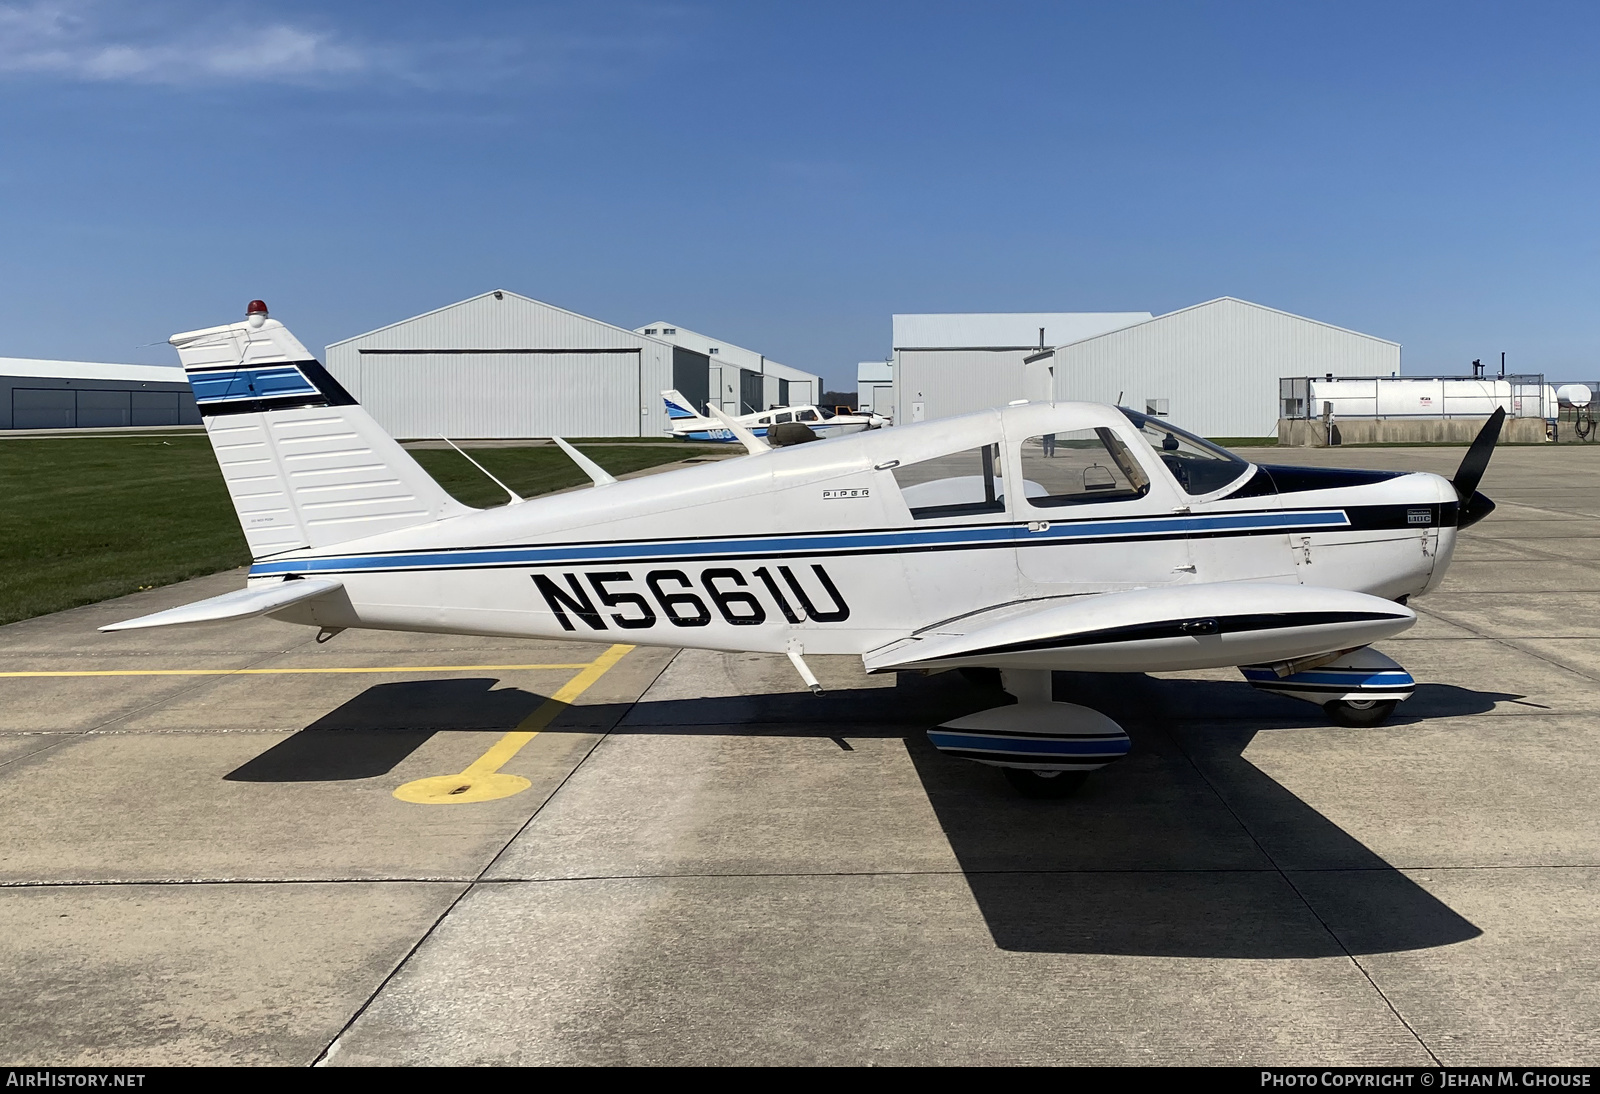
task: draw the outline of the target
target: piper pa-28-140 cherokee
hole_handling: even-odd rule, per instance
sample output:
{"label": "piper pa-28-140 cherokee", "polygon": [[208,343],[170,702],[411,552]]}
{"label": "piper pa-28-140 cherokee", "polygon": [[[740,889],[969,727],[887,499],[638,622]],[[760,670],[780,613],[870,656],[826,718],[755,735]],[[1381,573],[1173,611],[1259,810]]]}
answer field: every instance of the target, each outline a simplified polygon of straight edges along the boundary
{"label": "piper pa-28-140 cherokee", "polygon": [[118,630],[266,616],[335,633],[348,627],[786,653],[811,690],[820,692],[806,654],[860,655],[867,672],[959,670],[994,673],[1017,701],[929,729],[933,744],[949,754],[999,766],[1023,793],[1056,797],[1130,749],[1127,734],[1105,714],[1052,699],[1051,670],[1147,672],[1238,666],[1253,686],[1320,704],[1341,724],[1378,724],[1415,686],[1406,670],[1369,646],[1415,623],[1406,601],[1441,582],[1458,532],[1494,507],[1477,489],[1501,426],[1498,412],[1475,441],[1454,481],[1430,474],[1257,466],[1158,419],[1098,403],[1026,403],[933,422],[773,447],[713,408],[748,454],[622,483],[561,441],[595,486],[479,511],[451,499],[258,301],[245,322],[173,336],[254,558],[244,590],[104,628]]}
{"label": "piper pa-28-140 cherokee", "polygon": [[[778,407],[733,418],[733,422],[758,437],[765,438],[775,431],[780,434],[792,423],[805,426],[815,437],[824,438],[883,427],[889,424],[888,419],[869,413],[836,413],[811,404]],[[669,422],[668,432],[674,437],[693,441],[735,442],[739,440],[734,430],[720,419],[726,416],[708,410],[709,416],[694,412],[692,402],[675,390],[661,391]]]}

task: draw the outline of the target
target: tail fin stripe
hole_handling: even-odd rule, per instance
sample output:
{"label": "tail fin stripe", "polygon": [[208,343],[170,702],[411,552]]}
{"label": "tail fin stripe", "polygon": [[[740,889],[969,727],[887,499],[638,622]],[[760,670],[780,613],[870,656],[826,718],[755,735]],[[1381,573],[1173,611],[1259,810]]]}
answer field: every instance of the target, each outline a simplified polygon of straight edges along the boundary
{"label": "tail fin stripe", "polygon": [[202,417],[225,414],[258,413],[281,409],[355,405],[356,401],[315,359],[256,366],[228,366],[187,370]]}

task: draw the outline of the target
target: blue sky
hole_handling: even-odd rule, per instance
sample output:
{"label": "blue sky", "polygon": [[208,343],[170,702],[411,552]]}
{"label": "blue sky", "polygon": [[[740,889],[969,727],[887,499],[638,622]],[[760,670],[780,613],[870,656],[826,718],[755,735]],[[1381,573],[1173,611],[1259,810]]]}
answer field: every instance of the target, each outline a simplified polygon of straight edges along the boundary
{"label": "blue sky", "polygon": [[1560,378],[1600,377],[1600,7],[1591,4],[715,3],[247,4],[0,0],[0,355],[169,363],[168,333],[237,319],[257,295],[312,348],[498,286],[629,327],[666,318],[848,383],[856,360],[884,356],[893,311],[1167,310],[1230,294],[1403,342],[1406,371],[1463,371],[1473,356]]}

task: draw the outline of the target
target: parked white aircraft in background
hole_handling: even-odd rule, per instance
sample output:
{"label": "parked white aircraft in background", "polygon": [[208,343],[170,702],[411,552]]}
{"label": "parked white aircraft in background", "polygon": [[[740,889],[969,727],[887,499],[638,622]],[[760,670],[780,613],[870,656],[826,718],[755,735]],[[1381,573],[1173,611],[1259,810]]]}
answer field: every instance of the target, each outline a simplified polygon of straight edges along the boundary
{"label": "parked white aircraft in background", "polygon": [[1103,713],[1051,700],[1051,670],[1159,671],[1241,666],[1252,685],[1319,703],[1344,724],[1376,724],[1413,691],[1412,677],[1370,646],[1415,622],[1406,600],[1439,584],[1459,531],[1494,508],[1477,490],[1500,426],[1498,413],[1473,445],[1453,482],[1432,474],[1257,466],[1154,418],[1101,404],[1037,403],[773,449],[734,422],[749,455],[620,483],[577,454],[595,488],[475,511],[450,498],[257,301],[244,322],[174,336],[255,560],[245,590],[105,628],[112,630],[268,616],[333,632],[352,627],[786,653],[814,691],[806,654],[860,655],[868,672],[995,668],[1018,701],[929,730],[943,751],[1002,767],[1023,792],[1052,797],[1129,750],[1129,737]]}
{"label": "parked white aircraft in background", "polygon": [[[809,404],[797,406],[780,407],[732,418],[734,422],[750,431],[755,436],[765,438],[772,427],[797,422],[809,428],[817,438],[832,437],[890,425],[888,419],[872,414],[837,413]],[[708,416],[695,411],[692,402],[674,390],[662,391],[672,436],[698,441],[736,442],[736,435],[725,423],[725,415]]]}

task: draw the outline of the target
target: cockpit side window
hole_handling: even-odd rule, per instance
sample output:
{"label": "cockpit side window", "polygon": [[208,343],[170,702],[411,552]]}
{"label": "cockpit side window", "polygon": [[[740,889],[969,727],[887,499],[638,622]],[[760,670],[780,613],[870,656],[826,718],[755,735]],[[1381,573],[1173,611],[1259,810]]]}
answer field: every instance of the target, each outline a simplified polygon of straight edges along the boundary
{"label": "cockpit side window", "polygon": [[1156,418],[1124,408],[1118,408],[1139,430],[1141,436],[1150,446],[1186,493],[1197,496],[1212,493],[1239,479],[1249,468],[1249,464],[1225,449]]}
{"label": "cockpit side window", "polygon": [[1136,499],[1148,493],[1150,479],[1112,429],[1100,427],[1061,432],[1028,438],[1021,446],[1020,455],[1024,496],[1031,506],[1046,507]]}
{"label": "cockpit side window", "polygon": [[919,519],[1005,511],[1004,488],[998,444],[984,446],[895,467],[892,472],[912,516]]}

